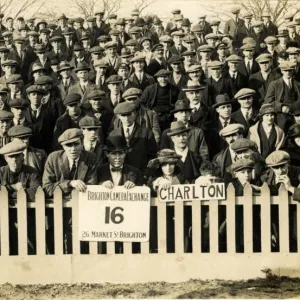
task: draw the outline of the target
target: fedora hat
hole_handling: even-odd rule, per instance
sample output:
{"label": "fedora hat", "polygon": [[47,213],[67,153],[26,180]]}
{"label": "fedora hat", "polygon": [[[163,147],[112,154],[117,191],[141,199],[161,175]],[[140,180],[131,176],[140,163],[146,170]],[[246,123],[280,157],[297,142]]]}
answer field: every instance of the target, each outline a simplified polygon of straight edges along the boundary
{"label": "fedora hat", "polygon": [[177,100],[175,104],[174,109],[171,111],[169,111],[173,114],[180,111],[192,111],[192,109],[190,108],[188,99],[184,99],[180,100]]}
{"label": "fedora hat", "polygon": [[173,136],[178,135],[182,133],[187,132],[191,129],[189,127],[188,129],[182,121],[175,121],[177,122],[172,122],[171,124],[170,131],[166,134],[169,136]]}
{"label": "fedora hat", "polygon": [[221,94],[216,97],[216,103],[213,105],[211,106],[215,109],[220,106],[227,104],[232,104],[232,100],[230,100],[229,96],[226,94]]}

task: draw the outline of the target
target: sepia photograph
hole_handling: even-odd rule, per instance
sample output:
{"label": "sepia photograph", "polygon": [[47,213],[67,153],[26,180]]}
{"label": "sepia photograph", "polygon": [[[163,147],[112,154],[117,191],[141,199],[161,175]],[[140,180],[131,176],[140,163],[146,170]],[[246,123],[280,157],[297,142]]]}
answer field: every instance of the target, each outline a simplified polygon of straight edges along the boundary
{"label": "sepia photograph", "polygon": [[300,0],[0,0],[0,266],[0,300],[164,299],[300,299]]}

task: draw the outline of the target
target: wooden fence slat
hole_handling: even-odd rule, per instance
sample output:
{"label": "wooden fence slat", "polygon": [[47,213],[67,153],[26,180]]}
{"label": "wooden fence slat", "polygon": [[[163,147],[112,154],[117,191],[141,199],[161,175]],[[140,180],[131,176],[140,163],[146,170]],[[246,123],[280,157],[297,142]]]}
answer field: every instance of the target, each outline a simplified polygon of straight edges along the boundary
{"label": "wooden fence slat", "polygon": [[55,251],[55,255],[62,255],[63,253],[63,240],[64,242],[63,233],[63,205],[62,192],[60,188],[58,187],[57,186],[54,192],[54,231]]}
{"label": "wooden fence slat", "polygon": [[115,242],[107,242],[107,254],[115,254]]}
{"label": "wooden fence slat", "polygon": [[192,252],[195,253],[200,253],[201,251],[201,206],[202,202],[200,201],[192,201],[192,242],[193,248]]}
{"label": "wooden fence slat", "polygon": [[244,252],[247,253],[252,253],[253,251],[253,211],[252,192],[252,188],[250,184],[247,184],[244,188],[244,198],[243,196],[244,202],[243,208],[244,220]]}
{"label": "wooden fence slat", "polygon": [[92,241],[94,242],[89,242],[89,254],[96,255],[98,254],[98,242]]}
{"label": "wooden fence slat", "polygon": [[80,250],[79,231],[79,223],[78,225],[79,219],[79,193],[75,190],[73,190],[72,195],[72,236],[73,234],[72,242],[73,254],[80,254]]}
{"label": "wooden fence slat", "polygon": [[36,205],[35,213],[36,219],[36,249],[37,255],[45,255],[46,251],[46,230],[45,226],[46,222],[45,211],[45,196],[43,191],[41,187],[39,187],[36,193],[35,199]]}
{"label": "wooden fence slat", "polygon": [[285,187],[282,183],[279,190],[279,200],[280,198],[279,207],[279,231],[280,247],[279,251],[282,253],[289,253],[289,210],[288,212],[289,204],[288,193],[285,188]]}
{"label": "wooden fence slat", "polygon": [[236,234],[235,236],[236,228],[235,230],[236,224],[235,226],[236,220],[236,215],[235,210],[236,206],[235,187],[231,184],[230,183],[227,189],[227,200],[226,215],[226,219],[227,239],[227,253],[232,253],[230,254],[236,253]]}
{"label": "wooden fence slat", "polygon": [[141,254],[149,254],[149,249],[150,245],[149,244],[149,240],[148,242],[144,242],[140,243],[141,245]]}
{"label": "wooden fence slat", "polygon": [[22,188],[18,191],[17,198],[17,217],[18,237],[18,254],[23,256],[28,254],[28,247],[27,240],[28,242],[27,231],[27,203],[26,194],[23,188]]}
{"label": "wooden fence slat", "polygon": [[262,253],[271,253],[271,202],[270,191],[268,186],[265,182],[262,187],[261,195],[259,197],[262,199],[261,204],[261,214],[260,212],[261,218],[261,249]]}
{"label": "wooden fence slat", "polygon": [[124,254],[132,254],[132,243],[130,242],[124,242],[123,245],[123,250]]}
{"label": "wooden fence slat", "polygon": [[176,202],[175,203],[175,252],[178,253],[184,253],[184,202],[182,201],[178,201]]}
{"label": "wooden fence slat", "polygon": [[[158,201],[157,206],[157,223],[158,248],[158,252],[161,253],[166,253],[167,250],[166,245],[167,238],[166,233],[166,221],[167,217],[166,212],[166,202],[162,202]],[[176,235],[176,230],[175,233]]]}
{"label": "wooden fence slat", "polygon": [[9,254],[9,202],[8,193],[6,187],[2,186],[0,192],[0,197],[1,201],[0,202],[0,211],[1,231],[1,256],[8,256]]}
{"label": "wooden fence slat", "polygon": [[218,253],[219,250],[218,243],[219,230],[218,229],[218,200],[211,200],[209,203],[209,233],[210,239],[209,237],[210,243],[210,253]]}

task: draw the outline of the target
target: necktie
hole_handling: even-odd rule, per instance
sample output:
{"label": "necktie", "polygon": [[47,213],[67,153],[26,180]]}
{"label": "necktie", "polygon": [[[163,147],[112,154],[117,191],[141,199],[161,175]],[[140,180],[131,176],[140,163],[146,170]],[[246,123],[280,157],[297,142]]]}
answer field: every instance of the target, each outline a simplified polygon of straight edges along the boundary
{"label": "necktie", "polygon": [[225,120],[223,126],[224,129],[228,124],[229,123],[228,120]]}
{"label": "necktie", "polygon": [[112,167],[111,170],[113,172],[119,172],[123,169],[121,168],[116,168]]}
{"label": "necktie", "polygon": [[290,79],[288,82],[288,85],[289,89],[292,89],[292,84]]}
{"label": "necktie", "polygon": [[21,124],[21,120],[19,118],[17,121],[17,125],[20,125]]}
{"label": "necktie", "polygon": [[245,115],[245,118],[248,124],[250,117],[250,113],[247,111]]}
{"label": "necktie", "polygon": [[233,80],[237,79],[236,78],[236,73],[233,73],[232,76]]}
{"label": "necktie", "polygon": [[37,110],[33,110],[32,113],[33,118],[36,119],[37,117]]}
{"label": "necktie", "polygon": [[250,74],[250,69],[251,71],[250,66],[250,61],[248,61],[247,66],[247,73]]}
{"label": "necktie", "polygon": [[130,135],[130,131],[128,127],[126,130],[126,139],[128,140]]}
{"label": "necktie", "polygon": [[73,180],[75,179],[76,172],[76,168],[77,169],[75,160],[73,160],[72,169],[71,167],[70,174],[70,179]]}
{"label": "necktie", "polygon": [[68,86],[67,80],[64,81],[64,86],[65,90],[67,90]]}
{"label": "necktie", "polygon": [[85,85],[82,86],[83,93],[85,93],[86,89]]}

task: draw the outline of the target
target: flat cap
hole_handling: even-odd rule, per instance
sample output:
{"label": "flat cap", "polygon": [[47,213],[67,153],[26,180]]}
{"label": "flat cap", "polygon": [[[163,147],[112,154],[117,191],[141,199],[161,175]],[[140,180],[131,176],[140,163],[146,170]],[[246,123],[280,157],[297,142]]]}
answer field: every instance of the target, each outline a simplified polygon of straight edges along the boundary
{"label": "flat cap", "polygon": [[272,55],[267,53],[263,53],[261,54],[255,59],[257,63],[258,62],[259,63],[268,62],[272,60]]}
{"label": "flat cap", "polygon": [[254,149],[256,148],[256,144],[252,140],[245,138],[240,138],[231,144],[231,149],[235,151],[236,152],[242,151],[250,149]]}
{"label": "flat cap", "polygon": [[46,52],[46,47],[42,44],[36,44],[34,47],[34,51],[38,53],[42,53]]}
{"label": "flat cap", "polygon": [[14,117],[14,115],[10,112],[4,110],[0,110],[0,120],[12,120]]}
{"label": "flat cap", "polygon": [[63,102],[65,106],[70,106],[68,105],[76,104],[80,103],[82,98],[80,94],[76,93],[72,93],[68,94],[65,98]]}
{"label": "flat cap", "polygon": [[184,60],[184,58],[182,56],[178,55],[173,55],[168,61],[169,64],[179,64],[183,62]]}
{"label": "flat cap", "polygon": [[111,39],[109,37],[105,35],[102,35],[96,39],[98,40],[96,41],[100,42],[104,42],[105,43],[109,41]]}
{"label": "flat cap", "polygon": [[290,47],[285,51],[289,54],[299,54],[300,53],[300,49],[296,47]]}
{"label": "flat cap", "polygon": [[93,46],[95,47],[90,48],[89,52],[91,53],[100,54],[104,52],[104,49],[102,47],[98,46]]}
{"label": "flat cap", "polygon": [[128,100],[134,98],[134,99],[141,96],[142,92],[142,90],[135,88],[130,88],[126,90],[122,95],[122,97],[126,100]]}
{"label": "flat cap", "polygon": [[[296,123],[294,124],[289,128],[287,136],[290,138],[295,137],[296,137],[300,136],[300,124]],[[300,111],[298,111],[298,116],[300,112]]]}
{"label": "flat cap", "polygon": [[137,34],[142,32],[142,29],[141,28],[137,26],[132,26],[134,27],[129,28],[128,33],[131,34]]}
{"label": "flat cap", "polygon": [[79,127],[82,128],[100,128],[101,126],[101,122],[97,119],[93,117],[89,116],[86,116],[80,120],[79,123]]}
{"label": "flat cap", "polygon": [[32,85],[26,89],[27,94],[35,92],[36,93],[45,94],[45,90],[39,85],[33,84],[35,85]]}
{"label": "flat cap", "polygon": [[28,41],[23,37],[19,35],[15,37],[14,40],[15,43],[24,44]]}
{"label": "flat cap", "polygon": [[109,35],[112,36],[119,36],[121,32],[120,31],[116,29],[113,29],[109,31]]}
{"label": "flat cap", "polygon": [[224,42],[221,42],[216,45],[216,49],[228,49],[228,44]]}
{"label": "flat cap", "polygon": [[124,80],[123,79],[121,76],[117,75],[111,75],[107,80],[106,78],[106,83],[109,84],[120,83]]}
{"label": "flat cap", "polygon": [[112,48],[116,48],[117,47],[117,43],[112,41],[109,41],[105,43],[104,48],[107,49]]}
{"label": "flat cap", "polygon": [[115,14],[110,14],[110,16],[109,14],[107,18],[110,19],[117,19],[117,15]]}
{"label": "flat cap", "polygon": [[31,74],[32,72],[32,74],[37,71],[44,70],[42,71],[46,71],[46,68],[45,67],[41,65],[42,64],[38,62],[34,62],[32,66]]}
{"label": "flat cap", "polygon": [[240,12],[241,8],[237,6],[233,7],[232,7],[230,11],[232,14],[238,14]]}
{"label": "flat cap", "polygon": [[176,22],[176,21],[180,21],[183,20],[183,15],[182,14],[178,14],[172,19]]}
{"label": "flat cap", "polygon": [[180,14],[181,12],[181,10],[176,8],[177,9],[174,9],[170,12],[173,14]]}
{"label": "flat cap", "polygon": [[48,76],[40,76],[35,82],[35,84],[39,85],[52,84],[53,84],[53,80],[52,77]]}
{"label": "flat cap", "polygon": [[213,69],[217,69],[222,67],[223,63],[219,61],[210,61],[207,63],[207,67]]}
{"label": "flat cap", "polygon": [[252,21],[252,22],[251,26],[254,27],[259,27],[263,25],[263,22],[259,20],[256,20]]}
{"label": "flat cap", "polygon": [[284,151],[280,150],[277,150],[273,152],[266,158],[266,165],[269,167],[273,167],[283,165],[290,162],[290,157],[288,153]]}
{"label": "flat cap", "polygon": [[19,154],[23,152],[26,148],[26,144],[22,142],[17,140],[12,140],[14,141],[10,142],[2,147],[0,150],[0,154],[2,155],[6,155],[11,156]]}
{"label": "flat cap", "polygon": [[222,138],[223,137],[234,134],[240,132],[244,132],[245,129],[243,125],[237,123],[235,124],[230,124],[225,127],[221,130],[220,130],[219,134]]}
{"label": "flat cap", "polygon": [[84,19],[80,17],[78,17],[74,19],[74,22],[77,23],[83,23],[84,21]]}
{"label": "flat cap", "polygon": [[161,69],[156,73],[155,72],[154,77],[168,77],[171,73],[171,72],[165,69]]}
{"label": "flat cap", "polygon": [[287,29],[288,28],[292,28],[296,26],[298,24],[296,22],[292,21],[290,22],[289,22],[285,25]]}
{"label": "flat cap", "polygon": [[174,109],[170,112],[173,114],[180,111],[192,111],[191,107],[190,109],[189,100],[187,99],[179,99],[181,100],[177,100],[175,104]]}
{"label": "flat cap", "polygon": [[0,46],[0,53],[2,53],[6,52],[7,53],[11,51],[7,48],[8,47],[3,46]]}
{"label": "flat cap", "polygon": [[167,42],[172,43],[173,41],[173,40],[170,36],[166,35],[162,35],[159,39],[159,40],[162,44],[162,42]]}
{"label": "flat cap", "polygon": [[181,54],[182,57],[187,56],[196,56],[196,52],[194,51],[186,51]]}
{"label": "flat cap", "polygon": [[152,52],[159,50],[163,50],[164,48],[165,47],[161,44],[157,44],[153,46],[151,50],[152,50]]}
{"label": "flat cap", "polygon": [[102,59],[95,61],[94,65],[95,69],[96,67],[103,68],[107,68],[109,67],[107,62]]}
{"label": "flat cap", "polygon": [[254,50],[256,47],[256,45],[251,43],[247,43],[249,44],[245,44],[239,49],[246,50]]}
{"label": "flat cap", "polygon": [[259,116],[261,117],[266,114],[277,114],[274,106],[272,103],[266,103],[262,105],[259,111]]}
{"label": "flat cap", "polygon": [[213,50],[213,48],[206,44],[199,46],[197,50],[200,52],[212,52]]}
{"label": "flat cap", "polygon": [[244,19],[252,18],[253,17],[253,13],[248,11],[244,13],[243,16]]}
{"label": "flat cap", "polygon": [[119,55],[123,58],[127,58],[133,56],[133,55],[130,50],[129,50],[126,48],[122,48],[121,51],[121,55]]}
{"label": "flat cap", "polygon": [[284,61],[280,63],[279,66],[279,67],[281,70],[282,71],[294,70],[296,66],[293,62],[288,61]]}
{"label": "flat cap", "polygon": [[78,141],[82,139],[82,133],[80,129],[76,128],[72,128],[64,131],[64,133],[59,136],[58,141],[61,145],[64,145]]}
{"label": "flat cap", "polygon": [[19,98],[15,98],[15,99],[10,100],[8,104],[10,108],[21,108],[26,109],[24,108],[28,107],[28,102],[24,99]]}
{"label": "flat cap", "polygon": [[114,109],[114,114],[129,114],[136,110],[136,104],[128,102],[124,102],[117,104],[117,105]]}
{"label": "flat cap", "polygon": [[2,84],[0,84],[0,94],[6,94],[10,91],[6,85]]}
{"label": "flat cap", "polygon": [[239,90],[234,96],[234,98],[238,100],[241,99],[246,98],[246,97],[255,95],[256,91],[252,89],[247,88],[243,88]]}
{"label": "flat cap", "polygon": [[97,19],[93,16],[90,16],[86,18],[86,22],[95,22],[96,20]]}
{"label": "flat cap", "polygon": [[218,36],[217,35],[213,33],[208,33],[210,34],[205,35],[205,40],[212,39],[218,39]]}
{"label": "flat cap", "polygon": [[137,46],[137,40],[131,39],[125,42],[125,46],[128,46],[126,47],[131,46]]}
{"label": "flat cap", "polygon": [[230,166],[230,170],[233,172],[237,172],[246,169],[254,169],[255,163],[252,159],[241,159],[236,161]]}
{"label": "flat cap", "polygon": [[278,42],[276,41],[278,41],[276,37],[272,36],[269,36],[265,38],[264,41],[266,44],[274,44]]}
{"label": "flat cap", "polygon": [[89,100],[103,100],[105,99],[106,93],[104,91],[97,89],[95,89],[88,93],[86,99]]}
{"label": "flat cap", "polygon": [[242,61],[242,58],[239,56],[235,54],[233,54],[231,55],[225,59],[225,61],[230,62],[236,62],[238,63]]}
{"label": "flat cap", "polygon": [[285,29],[281,29],[279,30],[278,31],[278,35],[277,33],[276,37],[282,37],[290,35],[289,34],[287,30]]}
{"label": "flat cap", "polygon": [[187,74],[192,73],[194,73],[202,70],[202,68],[200,64],[194,64],[190,66],[186,71]]}
{"label": "flat cap", "polygon": [[6,81],[7,84],[12,84],[16,83],[23,82],[22,76],[19,74],[14,74],[10,76],[9,77]]}
{"label": "flat cap", "polygon": [[181,31],[175,31],[171,33],[172,38],[174,36],[184,37],[186,35]]}
{"label": "flat cap", "polygon": [[145,61],[146,57],[145,56],[141,54],[138,54],[134,56],[130,61],[130,63],[138,62],[143,61],[141,62]]}
{"label": "flat cap", "polygon": [[45,28],[40,29],[39,33],[40,31],[40,34],[45,33],[43,34],[49,35],[51,32],[49,28],[45,27]]}
{"label": "flat cap", "polygon": [[51,42],[59,42],[63,41],[64,38],[63,37],[59,35],[56,35],[52,37],[48,40]]}
{"label": "flat cap", "polygon": [[62,35],[73,35],[75,31],[71,28],[69,27],[65,28],[62,30]]}
{"label": "flat cap", "polygon": [[117,68],[117,71],[120,70],[124,69],[122,70],[126,69],[124,70],[130,70],[129,64],[125,63],[121,63]]}
{"label": "flat cap", "polygon": [[58,25],[53,23],[49,23],[48,25],[47,23],[47,28],[55,30],[58,26]]}
{"label": "flat cap", "polygon": [[8,66],[17,66],[18,65],[17,61],[8,59],[9,60],[7,60],[2,63],[2,66],[5,66],[3,67]]}
{"label": "flat cap", "polygon": [[248,44],[252,44],[252,45],[256,44],[256,42],[254,38],[249,36],[248,36],[244,38],[243,37],[242,44],[243,45]]}
{"label": "flat cap", "polygon": [[32,129],[28,127],[26,127],[22,125],[18,125],[11,127],[8,132],[8,136],[11,137],[16,137],[20,138],[21,137],[25,137],[33,135]]}
{"label": "flat cap", "polygon": [[140,17],[138,17],[135,21],[135,26],[139,27],[143,27],[146,23],[144,19]]}
{"label": "flat cap", "polygon": [[192,26],[191,31],[194,32],[203,32],[204,30],[201,24],[196,24]]}
{"label": "flat cap", "polygon": [[196,36],[195,36],[191,34],[187,34],[183,39],[184,42],[187,43],[194,43],[195,39],[196,41]]}
{"label": "flat cap", "polygon": [[126,23],[124,18],[119,18],[118,20],[117,18],[116,25],[118,25],[125,26]]}
{"label": "flat cap", "polygon": [[261,15],[261,17],[271,17],[271,15],[269,11],[263,11]]}
{"label": "flat cap", "polygon": [[13,35],[14,34],[10,31],[4,31],[2,34],[3,37],[8,37]]}
{"label": "flat cap", "polygon": [[221,21],[219,20],[212,20],[210,23],[211,26],[218,26],[219,25]]}
{"label": "flat cap", "polygon": [[37,31],[31,30],[27,32],[27,36],[34,36],[38,37],[39,35],[39,33],[35,32]]}

